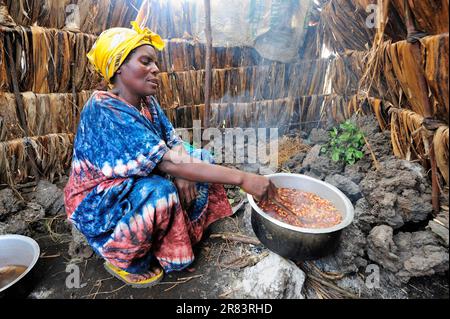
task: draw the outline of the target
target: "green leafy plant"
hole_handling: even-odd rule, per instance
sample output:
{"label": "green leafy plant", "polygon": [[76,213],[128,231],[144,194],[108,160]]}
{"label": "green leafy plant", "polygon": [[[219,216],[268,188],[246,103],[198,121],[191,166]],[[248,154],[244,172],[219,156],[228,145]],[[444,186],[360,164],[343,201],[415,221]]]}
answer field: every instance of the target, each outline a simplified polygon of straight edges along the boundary
{"label": "green leafy plant", "polygon": [[364,135],[354,123],[350,121],[347,121],[334,128],[330,132],[330,141],[321,148],[321,153],[330,156],[332,160],[336,162],[341,161],[351,165],[363,157],[362,149],[365,143]]}

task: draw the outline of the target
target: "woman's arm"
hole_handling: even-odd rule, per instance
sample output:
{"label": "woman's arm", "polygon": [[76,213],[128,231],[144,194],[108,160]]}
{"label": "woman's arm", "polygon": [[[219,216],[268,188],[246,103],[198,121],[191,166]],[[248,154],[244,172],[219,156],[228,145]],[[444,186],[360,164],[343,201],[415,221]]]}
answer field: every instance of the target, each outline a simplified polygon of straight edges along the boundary
{"label": "woman's arm", "polygon": [[[190,181],[181,177],[174,177],[174,183],[177,188],[180,200],[183,206],[189,206],[192,201],[195,200],[198,195],[197,187],[196,182]],[[189,156],[182,142],[173,146],[171,149],[179,154],[183,154]]]}
{"label": "woman's arm", "polygon": [[229,184],[239,186],[245,191],[253,195],[258,199],[262,199],[272,194],[274,187],[267,177],[248,173],[238,170],[224,167],[204,162],[181,152],[171,150],[166,152],[162,160],[158,166],[160,170],[175,177],[180,177],[191,181],[212,183]]}

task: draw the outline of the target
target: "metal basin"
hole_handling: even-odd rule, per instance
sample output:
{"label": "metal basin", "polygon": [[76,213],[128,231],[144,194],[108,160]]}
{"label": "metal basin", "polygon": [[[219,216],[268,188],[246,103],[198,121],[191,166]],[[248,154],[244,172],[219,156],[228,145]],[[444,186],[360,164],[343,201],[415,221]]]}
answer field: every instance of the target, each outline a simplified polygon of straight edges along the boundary
{"label": "metal basin", "polygon": [[247,194],[248,199],[252,209],[251,221],[254,232],[260,241],[270,250],[284,257],[297,261],[314,260],[325,256],[333,252],[338,247],[342,230],[352,222],[354,217],[354,209],[350,200],[338,189],[332,185],[322,181],[305,175],[286,173],[276,173],[278,174],[265,175],[278,187],[287,188],[291,188],[314,193],[323,198],[331,201],[343,216],[341,223],[329,228],[321,228],[317,229],[298,227],[285,223],[270,216],[259,208],[251,195]]}
{"label": "metal basin", "polygon": [[5,266],[18,265],[25,266],[26,270],[21,274],[16,279],[5,286],[0,287],[0,297],[18,297],[27,296],[25,294],[29,287],[31,271],[40,257],[40,249],[36,241],[29,237],[18,235],[2,235],[0,238],[0,268]]}

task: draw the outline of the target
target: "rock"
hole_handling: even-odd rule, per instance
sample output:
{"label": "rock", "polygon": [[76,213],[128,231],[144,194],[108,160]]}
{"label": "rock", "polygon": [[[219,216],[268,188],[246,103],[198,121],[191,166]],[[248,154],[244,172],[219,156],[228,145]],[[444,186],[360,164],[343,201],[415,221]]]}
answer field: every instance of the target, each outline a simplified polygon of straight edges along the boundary
{"label": "rock", "polygon": [[372,136],[368,136],[367,139],[370,145],[370,148],[366,144],[363,148],[363,152],[366,153],[364,157],[368,162],[369,160],[373,167],[373,161],[371,153],[371,149],[375,155],[375,156],[378,161],[382,161],[391,156],[393,156],[393,153],[391,143],[391,132],[387,130],[382,132],[377,133]]}
{"label": "rock", "polygon": [[23,218],[24,219],[31,223],[39,221],[45,218],[45,212],[42,206],[34,202],[28,202],[24,210],[21,211],[20,214]]}
{"label": "rock", "polygon": [[304,299],[302,291],[305,280],[305,274],[300,268],[291,261],[285,259],[275,254],[270,252],[268,256],[263,259],[253,267],[249,267],[244,270],[242,277],[235,282],[233,289],[233,298],[246,299]]}
{"label": "rock", "polygon": [[0,235],[11,234],[16,234],[21,235],[28,236],[32,235],[29,229],[28,224],[20,215],[15,215],[10,218],[9,218],[7,222],[0,222]]}
{"label": "rock", "polygon": [[302,140],[303,140],[307,139],[308,135],[308,133],[304,131],[300,131],[300,133],[298,134]]}
{"label": "rock", "polygon": [[19,213],[22,219],[26,221],[31,229],[32,232],[44,233],[48,231],[45,224],[45,212],[42,206],[34,202],[28,202],[26,208]]}
{"label": "rock", "polygon": [[320,155],[320,153],[322,146],[320,145],[315,145],[309,150],[304,160],[303,161],[303,166],[309,166],[313,163],[317,161]]}
{"label": "rock", "polygon": [[394,241],[397,245],[402,262],[403,268],[397,274],[402,281],[403,282],[408,282],[411,277],[419,277],[432,275],[446,272],[449,268],[449,254],[448,249],[439,244],[439,240],[430,230],[410,233],[405,233],[401,232],[394,236]]}
{"label": "rock", "polygon": [[74,259],[79,259],[84,260],[89,258],[93,255],[93,251],[91,247],[82,233],[80,232],[72,225],[72,240],[69,245],[69,247],[68,254]]}
{"label": "rock", "polygon": [[309,138],[309,140],[311,144],[326,144],[330,139],[329,132],[326,131],[326,130],[319,128],[313,128],[310,133]]}
{"label": "rock", "polygon": [[327,176],[324,181],[336,187],[340,190],[349,198],[352,203],[356,203],[356,201],[362,197],[361,191],[358,185],[353,182],[353,181],[346,177],[338,174],[334,174],[336,175]]}
{"label": "rock", "polygon": [[7,218],[3,220],[0,224],[0,234],[17,234],[29,236],[32,230],[40,229],[38,230],[42,233],[45,229],[42,223],[43,218],[44,220],[45,214],[43,208],[39,204],[32,202],[28,202],[23,209],[13,214],[9,214]]}
{"label": "rock", "polygon": [[60,214],[65,214],[64,201],[64,195],[62,190],[55,185],[45,180],[41,180],[36,187],[35,193],[33,195],[33,199],[44,208],[46,215],[50,216],[54,216]]}
{"label": "rock", "polygon": [[245,205],[243,220],[243,231],[245,235],[253,237],[256,237],[251,224],[251,217],[252,211],[250,203],[247,202]]}
{"label": "rock", "polygon": [[397,247],[393,240],[393,229],[389,226],[385,225],[381,225],[373,228],[369,235],[367,239],[368,243],[367,248],[367,252],[369,259],[377,263],[392,272],[398,272],[401,268],[401,262],[400,257],[395,254],[397,251]]}
{"label": "rock", "polygon": [[373,215],[364,217],[365,220],[370,220],[371,224],[387,224],[391,226],[395,229],[402,227],[405,223],[411,222],[415,223],[426,220],[432,211],[431,198],[431,187],[429,183],[423,167],[416,163],[412,163],[408,161],[390,157],[385,161],[380,163],[380,169],[377,171],[369,171],[364,179],[361,181],[360,186],[362,193],[370,207],[365,211],[361,211],[361,215]]}
{"label": "rock", "polygon": [[13,191],[13,190],[9,188],[6,188],[0,191],[0,221],[4,221],[7,217],[18,212],[23,209],[26,205],[24,201],[17,196]]}
{"label": "rock", "polygon": [[346,165],[344,171],[342,175],[348,178],[356,184],[359,184],[371,167],[371,165],[370,161],[364,160],[360,160],[355,163],[356,164],[350,165]]}
{"label": "rock", "polygon": [[314,145],[308,153],[302,164],[302,168],[301,173],[310,176],[315,177],[319,179],[324,180],[326,176],[336,174],[340,174],[344,168],[344,164],[340,162],[335,162],[331,160],[328,156],[324,155],[320,155],[321,145]]}
{"label": "rock", "polygon": [[[382,268],[372,264],[366,270],[361,273],[348,275],[341,279],[336,281],[337,286],[343,289],[351,292],[364,298],[383,299],[404,299],[408,298],[407,290],[402,287],[398,281],[396,282],[393,274],[386,271]],[[378,271],[378,283],[374,282],[374,278],[368,276],[377,276],[374,271]],[[361,278],[364,273],[365,278]]]}
{"label": "rock", "polygon": [[261,167],[262,166],[258,163],[247,163],[245,164],[241,164],[236,166],[238,169],[249,173],[258,174]]}
{"label": "rock", "polygon": [[381,131],[377,120],[375,116],[371,115],[363,115],[363,116],[355,114],[351,117],[351,121],[355,123],[359,129],[365,136],[370,138],[371,137],[375,135]]}
{"label": "rock", "polygon": [[449,247],[449,229],[437,221],[431,220],[428,224],[427,228],[428,228],[440,238],[441,238],[446,247]]}
{"label": "rock", "polygon": [[322,271],[348,274],[356,272],[362,267],[367,267],[367,260],[363,258],[365,255],[366,237],[355,224],[351,224],[343,230],[341,235],[340,244],[336,252],[329,256],[316,260],[315,263]]}
{"label": "rock", "polygon": [[372,212],[372,207],[364,197],[357,201],[354,207],[354,222],[358,227],[360,229],[367,235],[371,230],[373,225],[377,224],[377,215]]}
{"label": "rock", "polygon": [[339,162],[335,162],[331,160],[331,159],[324,156],[320,156],[317,162],[314,163],[310,165],[310,172],[320,177],[321,180],[324,180],[326,176],[334,174],[339,174],[343,171],[344,165],[343,163]]}
{"label": "rock", "polygon": [[393,229],[385,225],[374,227],[368,237],[367,254],[371,260],[377,263],[387,270],[395,274],[395,278],[406,284],[412,277],[419,277],[432,275],[446,272],[449,268],[449,258],[448,249],[439,244],[439,239],[430,231],[419,231],[411,233],[400,232],[393,237]]}
{"label": "rock", "polygon": [[301,152],[297,154],[296,154],[283,164],[283,168],[284,168],[288,170],[293,173],[298,173],[301,171],[303,160],[304,160],[306,156],[306,152]]}

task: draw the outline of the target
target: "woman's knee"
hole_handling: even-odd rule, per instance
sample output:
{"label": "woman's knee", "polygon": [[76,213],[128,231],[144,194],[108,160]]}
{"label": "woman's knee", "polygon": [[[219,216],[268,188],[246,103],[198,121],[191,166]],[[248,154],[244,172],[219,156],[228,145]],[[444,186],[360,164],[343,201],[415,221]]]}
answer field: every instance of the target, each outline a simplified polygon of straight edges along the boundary
{"label": "woman's knee", "polygon": [[173,182],[172,182],[167,178],[157,175],[156,175],[152,177],[155,184],[155,187],[157,195],[162,196],[167,196],[171,194],[175,194],[177,193],[177,189]]}

